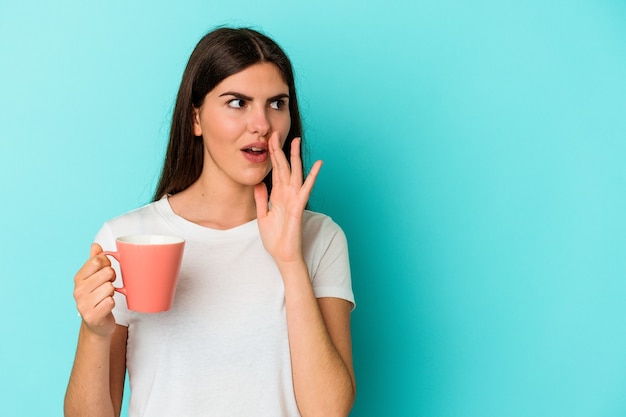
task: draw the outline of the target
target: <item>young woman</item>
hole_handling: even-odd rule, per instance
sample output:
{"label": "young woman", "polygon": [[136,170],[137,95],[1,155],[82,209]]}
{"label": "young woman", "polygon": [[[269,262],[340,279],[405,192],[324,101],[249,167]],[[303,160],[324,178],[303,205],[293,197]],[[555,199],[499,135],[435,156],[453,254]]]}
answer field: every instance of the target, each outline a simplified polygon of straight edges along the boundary
{"label": "young woman", "polygon": [[[300,154],[302,133],[292,68],[287,56],[274,41],[254,30],[219,28],[200,39],[184,72],[174,111],[167,154],[153,203],[105,223],[91,248],[90,258],[76,274],[74,295],[82,320],[75,359],[65,399],[65,416],[119,416],[126,370],[129,375],[131,391],[129,416],[165,416],[346,416],[353,405],[355,390],[350,331],[350,313],[354,305],[345,235],[329,217],[304,209],[322,162],[316,162],[305,179]],[[143,314],[127,310],[125,298],[112,290],[120,272],[101,251],[115,249],[115,237],[136,233],[176,235],[186,240],[185,252],[173,308],[165,313]]]}

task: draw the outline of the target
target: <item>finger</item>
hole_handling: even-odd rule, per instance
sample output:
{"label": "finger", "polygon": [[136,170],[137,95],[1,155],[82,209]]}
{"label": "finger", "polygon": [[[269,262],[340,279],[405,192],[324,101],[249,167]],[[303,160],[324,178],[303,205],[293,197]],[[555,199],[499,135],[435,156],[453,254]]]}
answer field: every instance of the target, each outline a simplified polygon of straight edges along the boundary
{"label": "finger", "polygon": [[95,288],[82,302],[82,307],[88,309],[92,309],[100,303],[105,299],[109,297],[113,297],[114,293],[114,289],[111,282],[107,282]]}
{"label": "finger", "polygon": [[115,305],[115,302],[113,296],[108,296],[101,300],[98,304],[94,306],[94,315],[101,317],[106,317],[110,313],[111,313]]}
{"label": "finger", "polygon": [[90,277],[89,277],[88,281],[92,282],[94,286],[98,286],[108,282],[114,282],[116,277],[114,269],[110,266],[106,266],[95,273]]}
{"label": "finger", "polygon": [[82,316],[83,315],[87,314],[101,303],[108,298],[112,298],[114,294],[114,288],[112,282],[105,282],[95,288],[89,293],[83,297],[77,299],[77,307]]}
{"label": "finger", "polygon": [[87,310],[81,312],[81,317],[82,315],[84,321],[93,325],[100,325],[104,324],[104,320],[112,313],[112,310],[115,305],[114,297],[108,296],[99,301],[97,304]]}
{"label": "finger", "polygon": [[110,267],[111,263],[107,257],[103,255],[97,255],[88,259],[75,276],[75,282],[89,278],[92,275],[104,268]]}
{"label": "finger", "polygon": [[90,257],[93,257],[104,251],[103,250],[102,247],[97,243],[92,243],[90,249]]}
{"label": "finger", "polygon": [[266,184],[262,182],[255,186],[254,191],[254,195],[256,206],[257,219],[263,218],[266,216],[269,209],[268,204],[268,193]]}
{"label": "finger", "polygon": [[301,145],[302,143],[301,138],[294,138],[291,144],[291,156],[290,154],[291,162],[291,178],[292,184],[299,186],[302,185],[302,179],[303,173],[302,173],[301,150]]}
{"label": "finger", "polygon": [[314,163],[314,164],[309,172],[306,179],[303,184],[300,192],[303,198],[305,197],[305,201],[307,201],[309,197],[318,175],[321,169],[323,163],[320,159]]}
{"label": "finger", "polygon": [[285,155],[281,147],[278,132],[275,132],[270,138],[269,144],[270,150],[270,157],[272,165],[272,181],[274,185],[286,183],[289,181],[290,172],[288,163]]}
{"label": "finger", "polygon": [[115,271],[110,267],[106,267],[91,275],[86,279],[79,279],[76,284],[74,291],[74,296],[78,303],[82,299],[89,298],[97,289],[103,285],[107,285],[112,286],[112,284],[115,280]]}
{"label": "finger", "polygon": [[75,281],[81,280],[87,278],[97,271],[110,264],[108,258],[97,257],[97,255],[101,253],[102,249],[100,245],[96,243],[92,243],[90,247],[90,256],[88,260],[84,263],[75,276]]}
{"label": "finger", "polygon": [[114,288],[113,284],[109,281],[104,283],[96,288],[91,295],[93,300],[95,300],[93,305],[94,307],[98,304],[104,299],[108,297],[113,297],[114,293]]}

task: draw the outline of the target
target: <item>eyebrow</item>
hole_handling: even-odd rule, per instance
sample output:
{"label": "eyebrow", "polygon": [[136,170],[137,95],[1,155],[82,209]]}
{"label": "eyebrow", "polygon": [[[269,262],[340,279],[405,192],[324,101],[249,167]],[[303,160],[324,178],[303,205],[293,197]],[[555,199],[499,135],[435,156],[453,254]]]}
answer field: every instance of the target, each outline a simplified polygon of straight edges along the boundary
{"label": "eyebrow", "polygon": [[[218,97],[231,96],[236,97],[236,98],[248,101],[252,101],[254,99],[253,98],[244,94],[232,91],[228,91],[228,92],[223,93]],[[267,102],[270,102],[281,99],[289,99],[289,95],[284,93],[269,98]]]}

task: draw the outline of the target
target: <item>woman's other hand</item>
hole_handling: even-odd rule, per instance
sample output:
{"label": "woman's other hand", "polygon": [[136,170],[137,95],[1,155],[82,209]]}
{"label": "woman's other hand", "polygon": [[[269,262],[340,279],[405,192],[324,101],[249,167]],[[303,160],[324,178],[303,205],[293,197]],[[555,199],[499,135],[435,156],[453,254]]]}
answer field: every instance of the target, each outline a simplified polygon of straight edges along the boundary
{"label": "woman's other hand", "polygon": [[91,246],[89,259],[76,274],[74,280],[74,296],[79,313],[82,317],[84,326],[90,331],[99,336],[110,337],[115,329],[115,321],[112,312],[115,303],[113,298],[114,290],[115,273],[108,258],[104,255],[101,246],[95,243]]}

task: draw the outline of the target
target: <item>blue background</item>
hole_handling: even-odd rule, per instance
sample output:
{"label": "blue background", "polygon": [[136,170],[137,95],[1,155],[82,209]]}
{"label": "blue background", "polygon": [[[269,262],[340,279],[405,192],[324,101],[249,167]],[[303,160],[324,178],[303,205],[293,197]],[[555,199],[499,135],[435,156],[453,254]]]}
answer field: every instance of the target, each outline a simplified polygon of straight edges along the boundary
{"label": "blue background", "polygon": [[358,307],[353,314],[354,355],[359,393],[352,416],[506,417],[527,416],[626,416],[626,164],[626,2],[605,0],[503,2],[494,0],[339,1],[63,1],[0,1],[0,174],[3,196],[0,241],[2,286],[0,362],[2,416],[59,416],[73,358],[79,321],[72,298],[73,275],[87,257],[91,240],[103,221],[149,201],[162,161],[175,94],[186,60],[200,36],[217,24],[252,25],[275,37],[293,59],[312,158],[325,161],[311,206],[332,216],[348,233]]}

